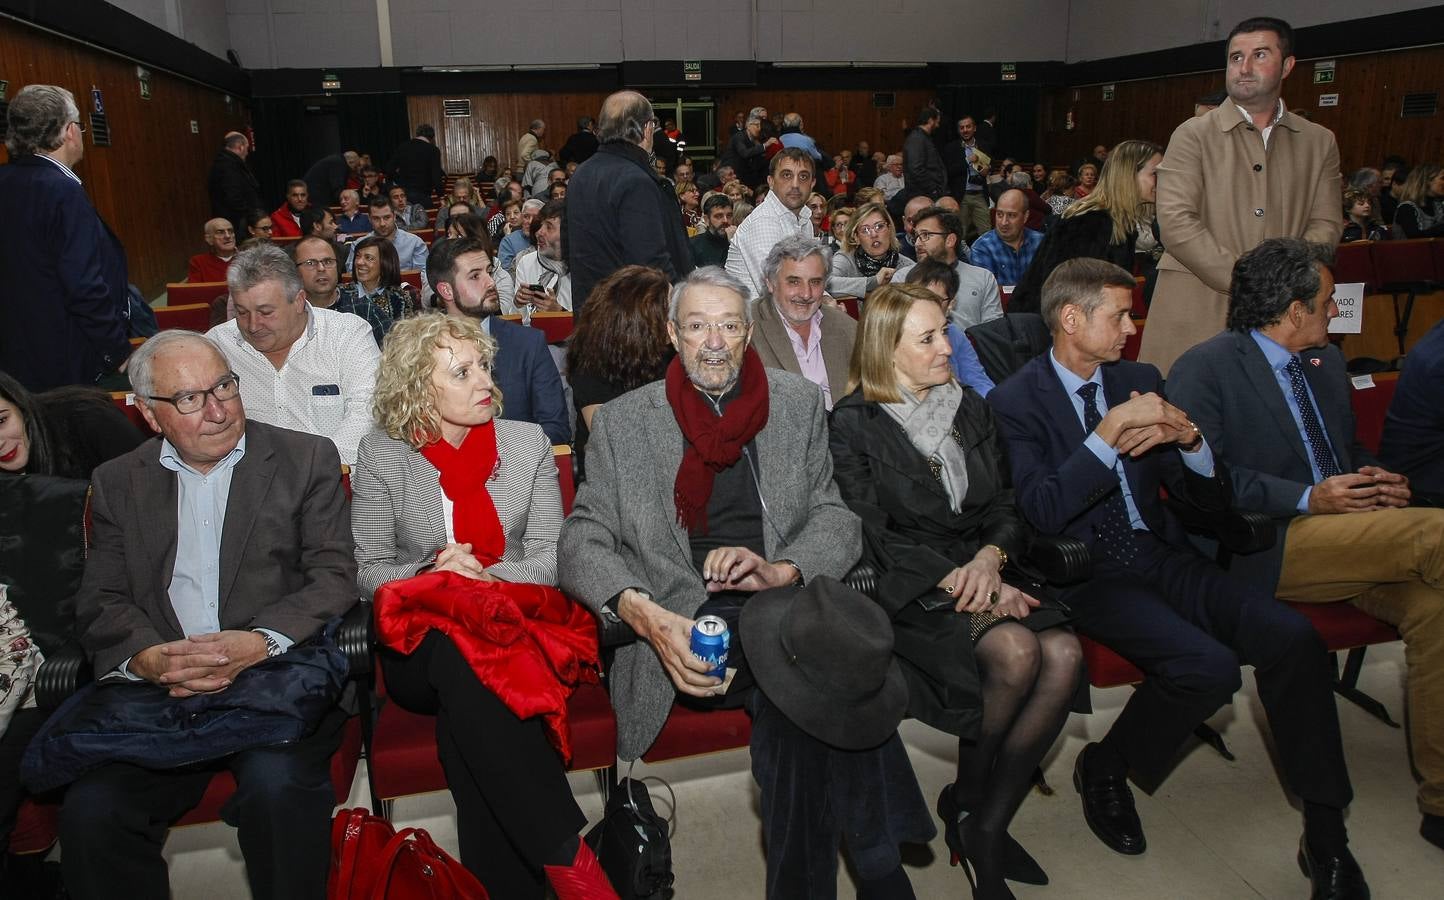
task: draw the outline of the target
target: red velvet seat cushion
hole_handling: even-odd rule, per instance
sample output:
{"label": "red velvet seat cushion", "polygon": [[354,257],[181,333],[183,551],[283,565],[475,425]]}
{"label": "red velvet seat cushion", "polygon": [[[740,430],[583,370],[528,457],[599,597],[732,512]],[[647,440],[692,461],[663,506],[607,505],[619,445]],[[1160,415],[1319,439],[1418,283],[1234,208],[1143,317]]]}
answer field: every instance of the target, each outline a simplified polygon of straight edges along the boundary
{"label": "red velvet seat cushion", "polygon": [[1363,612],[1346,602],[1318,603],[1301,603],[1289,602],[1288,605],[1308,618],[1319,633],[1330,651],[1343,650],[1398,640],[1399,636],[1394,627]]}
{"label": "red velvet seat cushion", "polygon": [[649,762],[657,762],[745,747],[750,743],[751,720],[743,709],[698,711],[675,703],[662,732],[649,750],[642,757]]}

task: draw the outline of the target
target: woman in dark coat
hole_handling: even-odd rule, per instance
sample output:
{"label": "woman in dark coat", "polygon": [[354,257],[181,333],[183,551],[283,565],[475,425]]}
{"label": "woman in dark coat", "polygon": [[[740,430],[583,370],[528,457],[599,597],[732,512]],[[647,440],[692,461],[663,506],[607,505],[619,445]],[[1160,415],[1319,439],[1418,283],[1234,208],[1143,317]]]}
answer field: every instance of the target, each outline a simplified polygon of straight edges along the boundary
{"label": "woman in dark coat", "polygon": [[1008,305],[1008,312],[1040,312],[1042,285],[1056,266],[1070,259],[1083,257],[1103,259],[1114,263],[1129,271],[1134,271],[1136,245],[1140,231],[1152,231],[1156,186],[1156,168],[1162,160],[1162,148],[1152,142],[1131,140],[1120,143],[1110,152],[1096,187],[1085,197],[1072,203],[1063,210],[1060,220],[1050,228],[1027,271],[1015,289]]}
{"label": "woman in dark coat", "polygon": [[953,380],[943,312],[932,293],[917,285],[889,285],[867,296],[849,379],[850,393],[834,407],[829,436],[837,484],[846,503],[863,521],[864,561],[878,569],[878,599],[894,620],[895,648],[910,686],[909,716],[960,736],[957,780],[942,791],[937,807],[955,863],[962,857],[976,897],[1009,898],[1004,878],[1044,883],[1043,870],[1005,832],[1030,787],[1032,774],[1061,729],[1080,681],[1081,653],[1076,637],[1060,626],[1066,617],[1022,567],[1030,534],[1016,510],[992,416],[981,396]]}

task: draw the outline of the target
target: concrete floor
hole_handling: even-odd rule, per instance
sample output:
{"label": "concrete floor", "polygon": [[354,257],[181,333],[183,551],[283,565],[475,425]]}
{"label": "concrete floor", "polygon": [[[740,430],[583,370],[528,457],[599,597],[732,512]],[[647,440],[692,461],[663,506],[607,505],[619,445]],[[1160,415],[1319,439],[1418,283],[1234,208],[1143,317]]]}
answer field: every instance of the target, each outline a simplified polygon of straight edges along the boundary
{"label": "concrete floor", "polygon": [[[1123,857],[1108,850],[1086,829],[1071,781],[1072,762],[1084,743],[1102,735],[1126,697],[1126,689],[1094,691],[1095,714],[1072,717],[1044,767],[1055,795],[1030,794],[1011,830],[1051,874],[1051,887],[1012,886],[1018,898],[1187,898],[1193,900],[1308,897],[1309,885],[1293,861],[1303,820],[1279,785],[1261,729],[1262,711],[1250,676],[1242,693],[1210,722],[1221,730],[1238,760],[1230,764],[1207,747],[1192,745],[1171,777],[1153,797],[1136,792],[1149,846],[1141,857]],[[639,767],[633,775],[655,775],[670,783],[677,801],[673,856],[678,900],[731,900],[763,897],[764,871],[756,792],[744,750]],[[1403,732],[1388,727],[1342,700],[1339,709],[1356,798],[1348,817],[1352,848],[1364,869],[1376,900],[1407,900],[1444,897],[1444,853],[1417,836],[1419,821]],[[248,896],[233,830],[217,824],[174,830],[166,848],[176,900],[218,900]],[[952,777],[956,753],[953,738],[910,721],[902,727],[920,783],[929,803]],[[908,870],[919,898],[968,897],[962,871],[949,867],[941,834],[929,847],[908,855]],[[1403,645],[1370,648],[1360,686],[1384,702],[1396,719],[1403,715]],[[423,826],[450,852],[456,853],[452,801],[445,792],[397,801],[396,824]],[[591,775],[570,776],[580,804],[593,823],[600,817],[603,802]],[[364,806],[364,773],[358,773],[350,803]],[[848,874],[839,870],[839,897],[854,895]],[[653,782],[654,803],[666,814],[667,792]]]}

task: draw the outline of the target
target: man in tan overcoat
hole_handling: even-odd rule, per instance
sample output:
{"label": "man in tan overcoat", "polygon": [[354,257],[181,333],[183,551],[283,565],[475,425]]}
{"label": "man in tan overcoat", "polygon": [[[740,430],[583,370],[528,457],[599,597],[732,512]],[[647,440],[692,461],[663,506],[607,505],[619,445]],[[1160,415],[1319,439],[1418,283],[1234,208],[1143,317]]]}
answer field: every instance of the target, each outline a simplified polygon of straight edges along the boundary
{"label": "man in tan overcoat", "polygon": [[1271,18],[1252,18],[1238,24],[1229,35],[1226,77],[1228,99],[1212,111],[1184,122],[1173,133],[1158,171],[1157,214],[1164,248],[1155,295],[1143,333],[1139,359],[1167,372],[1184,351],[1224,329],[1232,267],[1239,256],[1271,237],[1295,237],[1332,246],[1338,242],[1343,228],[1339,154],[1333,132],[1287,112],[1280,98],[1282,82],[1294,68],[1292,28],[1284,21]]}

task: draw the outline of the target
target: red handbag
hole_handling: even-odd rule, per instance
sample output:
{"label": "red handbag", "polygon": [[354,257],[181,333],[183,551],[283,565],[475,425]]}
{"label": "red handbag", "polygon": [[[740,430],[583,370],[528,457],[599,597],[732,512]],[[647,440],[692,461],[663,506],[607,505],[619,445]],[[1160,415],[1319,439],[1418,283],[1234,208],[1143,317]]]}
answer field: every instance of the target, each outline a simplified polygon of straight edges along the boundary
{"label": "red handbag", "polygon": [[398,832],[386,819],[371,815],[365,808],[342,809],[333,819],[331,872],[326,900],[488,900],[488,893],[477,878],[437,845],[425,830],[407,827]]}

